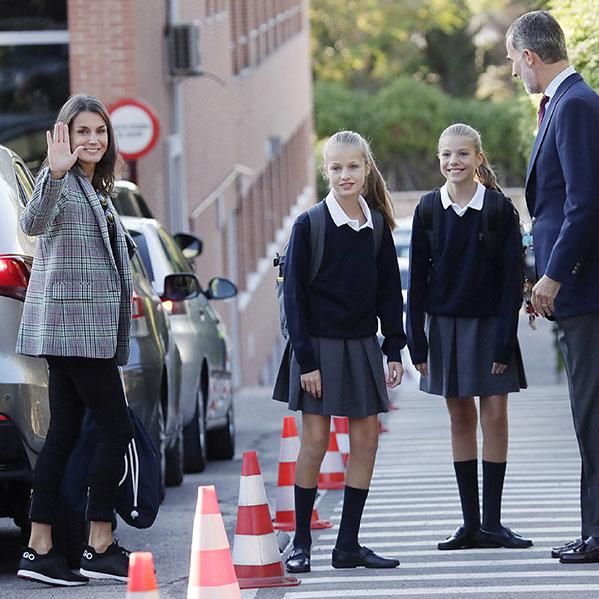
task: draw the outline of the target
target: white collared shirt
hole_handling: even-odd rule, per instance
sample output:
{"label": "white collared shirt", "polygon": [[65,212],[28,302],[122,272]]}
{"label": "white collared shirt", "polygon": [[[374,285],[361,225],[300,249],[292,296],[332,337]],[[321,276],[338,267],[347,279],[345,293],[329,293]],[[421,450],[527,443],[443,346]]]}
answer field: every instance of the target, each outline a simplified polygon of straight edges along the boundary
{"label": "white collared shirt", "polygon": [[329,212],[336,226],[339,227],[346,224],[350,226],[354,231],[359,231],[367,227],[374,229],[370,210],[366,201],[361,195],[358,197],[358,201],[366,220],[365,224],[360,225],[358,220],[349,218],[336,199],[332,190],[331,189],[325,200]]}
{"label": "white collared shirt", "polygon": [[486,188],[479,182],[477,182],[477,188],[471,200],[463,207],[460,206],[452,201],[449,195],[446,184],[440,188],[441,198],[442,204],[445,210],[451,206],[459,217],[463,216],[469,208],[480,211],[482,209],[484,201],[484,196]]}
{"label": "white collared shirt", "polygon": [[553,96],[563,81],[568,77],[577,72],[571,64],[562,71],[552,80],[544,91],[544,95],[548,96],[549,99],[546,105],[549,105]]}

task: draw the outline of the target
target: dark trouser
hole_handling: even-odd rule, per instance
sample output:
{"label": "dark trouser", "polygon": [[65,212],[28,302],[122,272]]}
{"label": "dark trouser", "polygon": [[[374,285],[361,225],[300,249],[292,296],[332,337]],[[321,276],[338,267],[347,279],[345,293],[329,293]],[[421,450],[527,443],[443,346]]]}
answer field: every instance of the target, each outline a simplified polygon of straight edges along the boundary
{"label": "dark trouser", "polygon": [[574,426],[578,442],[582,465],[581,478],[581,510],[582,524],[581,533],[583,538],[590,536],[599,537],[599,352],[599,313],[592,313],[558,320],[559,340],[566,367]]}
{"label": "dark trouser", "polygon": [[123,468],[123,457],[127,446],[133,435],[120,376],[115,358],[106,359],[48,356],[50,424],[45,443],[36,463],[30,517],[33,522],[52,523],[56,504],[60,495],[63,477],[68,458],[79,436],[81,423],[85,407],[89,408],[96,422],[98,437],[98,444],[90,466],[88,499],[86,517],[90,521],[112,521],[116,493]]}

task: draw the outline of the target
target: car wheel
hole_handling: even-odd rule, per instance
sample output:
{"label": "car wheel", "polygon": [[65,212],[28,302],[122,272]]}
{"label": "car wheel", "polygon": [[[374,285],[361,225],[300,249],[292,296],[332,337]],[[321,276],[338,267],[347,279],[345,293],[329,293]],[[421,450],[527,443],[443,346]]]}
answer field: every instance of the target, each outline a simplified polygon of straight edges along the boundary
{"label": "car wheel", "polygon": [[200,390],[197,395],[197,401],[194,416],[191,421],[184,429],[184,459],[186,472],[202,472],[206,465],[207,460],[206,455],[206,427],[204,409],[204,401],[203,394]]}
{"label": "car wheel", "polygon": [[152,425],[151,431],[150,435],[158,451],[160,462],[160,487],[159,494],[160,502],[164,501],[165,493],[165,471],[166,461],[164,423],[164,419],[162,406],[159,402],[158,406],[156,420]]}
{"label": "car wheel", "polygon": [[234,421],[233,406],[231,405],[227,413],[227,421],[226,426],[209,432],[208,442],[209,454],[211,458],[215,459],[228,460],[233,458],[235,453],[235,426]]}
{"label": "car wheel", "polygon": [[184,476],[184,448],[183,431],[180,427],[176,441],[173,447],[167,449],[165,453],[165,481],[167,486],[179,486],[182,484]]}

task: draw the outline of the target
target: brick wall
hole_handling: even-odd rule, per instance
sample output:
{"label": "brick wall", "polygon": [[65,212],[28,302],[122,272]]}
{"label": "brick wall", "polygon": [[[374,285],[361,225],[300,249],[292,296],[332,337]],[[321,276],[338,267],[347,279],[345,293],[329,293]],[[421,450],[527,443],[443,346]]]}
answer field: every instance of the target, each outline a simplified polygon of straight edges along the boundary
{"label": "brick wall", "polygon": [[[216,305],[227,324],[235,345],[239,381],[251,385],[263,380],[277,350],[278,316],[273,286],[275,273],[271,265],[273,248],[279,247],[288,231],[290,210],[298,201],[311,202],[314,177],[311,153],[312,131],[312,102],[308,16],[308,0],[179,0],[179,21],[200,23],[202,65],[207,75],[182,79],[183,145],[189,229],[198,233],[204,241],[204,253],[196,263],[197,272],[204,285],[212,275],[232,277],[241,291],[237,301]],[[137,162],[138,185],[156,216],[167,224],[169,215],[166,176],[167,141],[171,128],[172,81],[169,77],[165,34],[167,22],[166,0],[68,0],[70,36],[71,78],[73,91],[90,91],[108,104],[122,97],[137,97],[152,105],[160,117],[161,135],[157,148]]]}

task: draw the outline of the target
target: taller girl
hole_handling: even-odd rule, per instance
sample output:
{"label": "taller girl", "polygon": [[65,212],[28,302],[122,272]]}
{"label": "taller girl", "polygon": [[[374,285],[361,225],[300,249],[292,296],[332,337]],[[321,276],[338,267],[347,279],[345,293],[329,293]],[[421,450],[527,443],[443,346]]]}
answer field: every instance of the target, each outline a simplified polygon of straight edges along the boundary
{"label": "taller girl", "polygon": [[[332,561],[333,568],[393,568],[399,566],[399,560],[380,557],[358,543],[358,530],[371,479],[378,443],[377,413],[389,411],[386,386],[396,387],[404,374],[399,353],[406,341],[403,328],[401,284],[391,231],[394,224],[392,207],[387,189],[366,141],[357,132],[341,131],[332,136],[324,146],[324,172],[330,186],[330,192],[321,206],[324,213],[324,248],[319,269],[313,277],[310,272],[312,248],[310,216],[306,213],[299,216],[293,228],[285,265],[284,296],[292,354],[290,368],[289,409],[302,411],[302,430],[301,447],[296,465],[295,494],[296,528],[293,550],[286,562],[289,572],[310,572],[310,521],[316,494],[319,470],[329,442],[330,415],[349,416],[350,451],[341,523]],[[382,349],[388,359],[388,374],[385,380],[381,350],[377,340],[377,316],[381,321],[384,340]]]}
{"label": "taller girl", "polygon": [[[507,459],[508,431],[507,394],[527,386],[516,335],[522,288],[522,267],[518,216],[509,200],[502,194],[493,171],[482,149],[479,133],[466,124],[453,124],[443,132],[439,141],[440,171],[447,181],[442,187],[423,197],[414,213],[410,258],[410,279],[407,316],[408,343],[412,359],[421,376],[420,390],[445,397],[450,419],[453,457],[464,522],[448,539],[437,545],[442,550],[476,547],[529,547],[532,543],[502,526],[500,520],[502,492]],[[481,527],[478,484],[477,435],[478,416],[474,396],[480,396],[480,419],[483,436],[483,518]]]}

